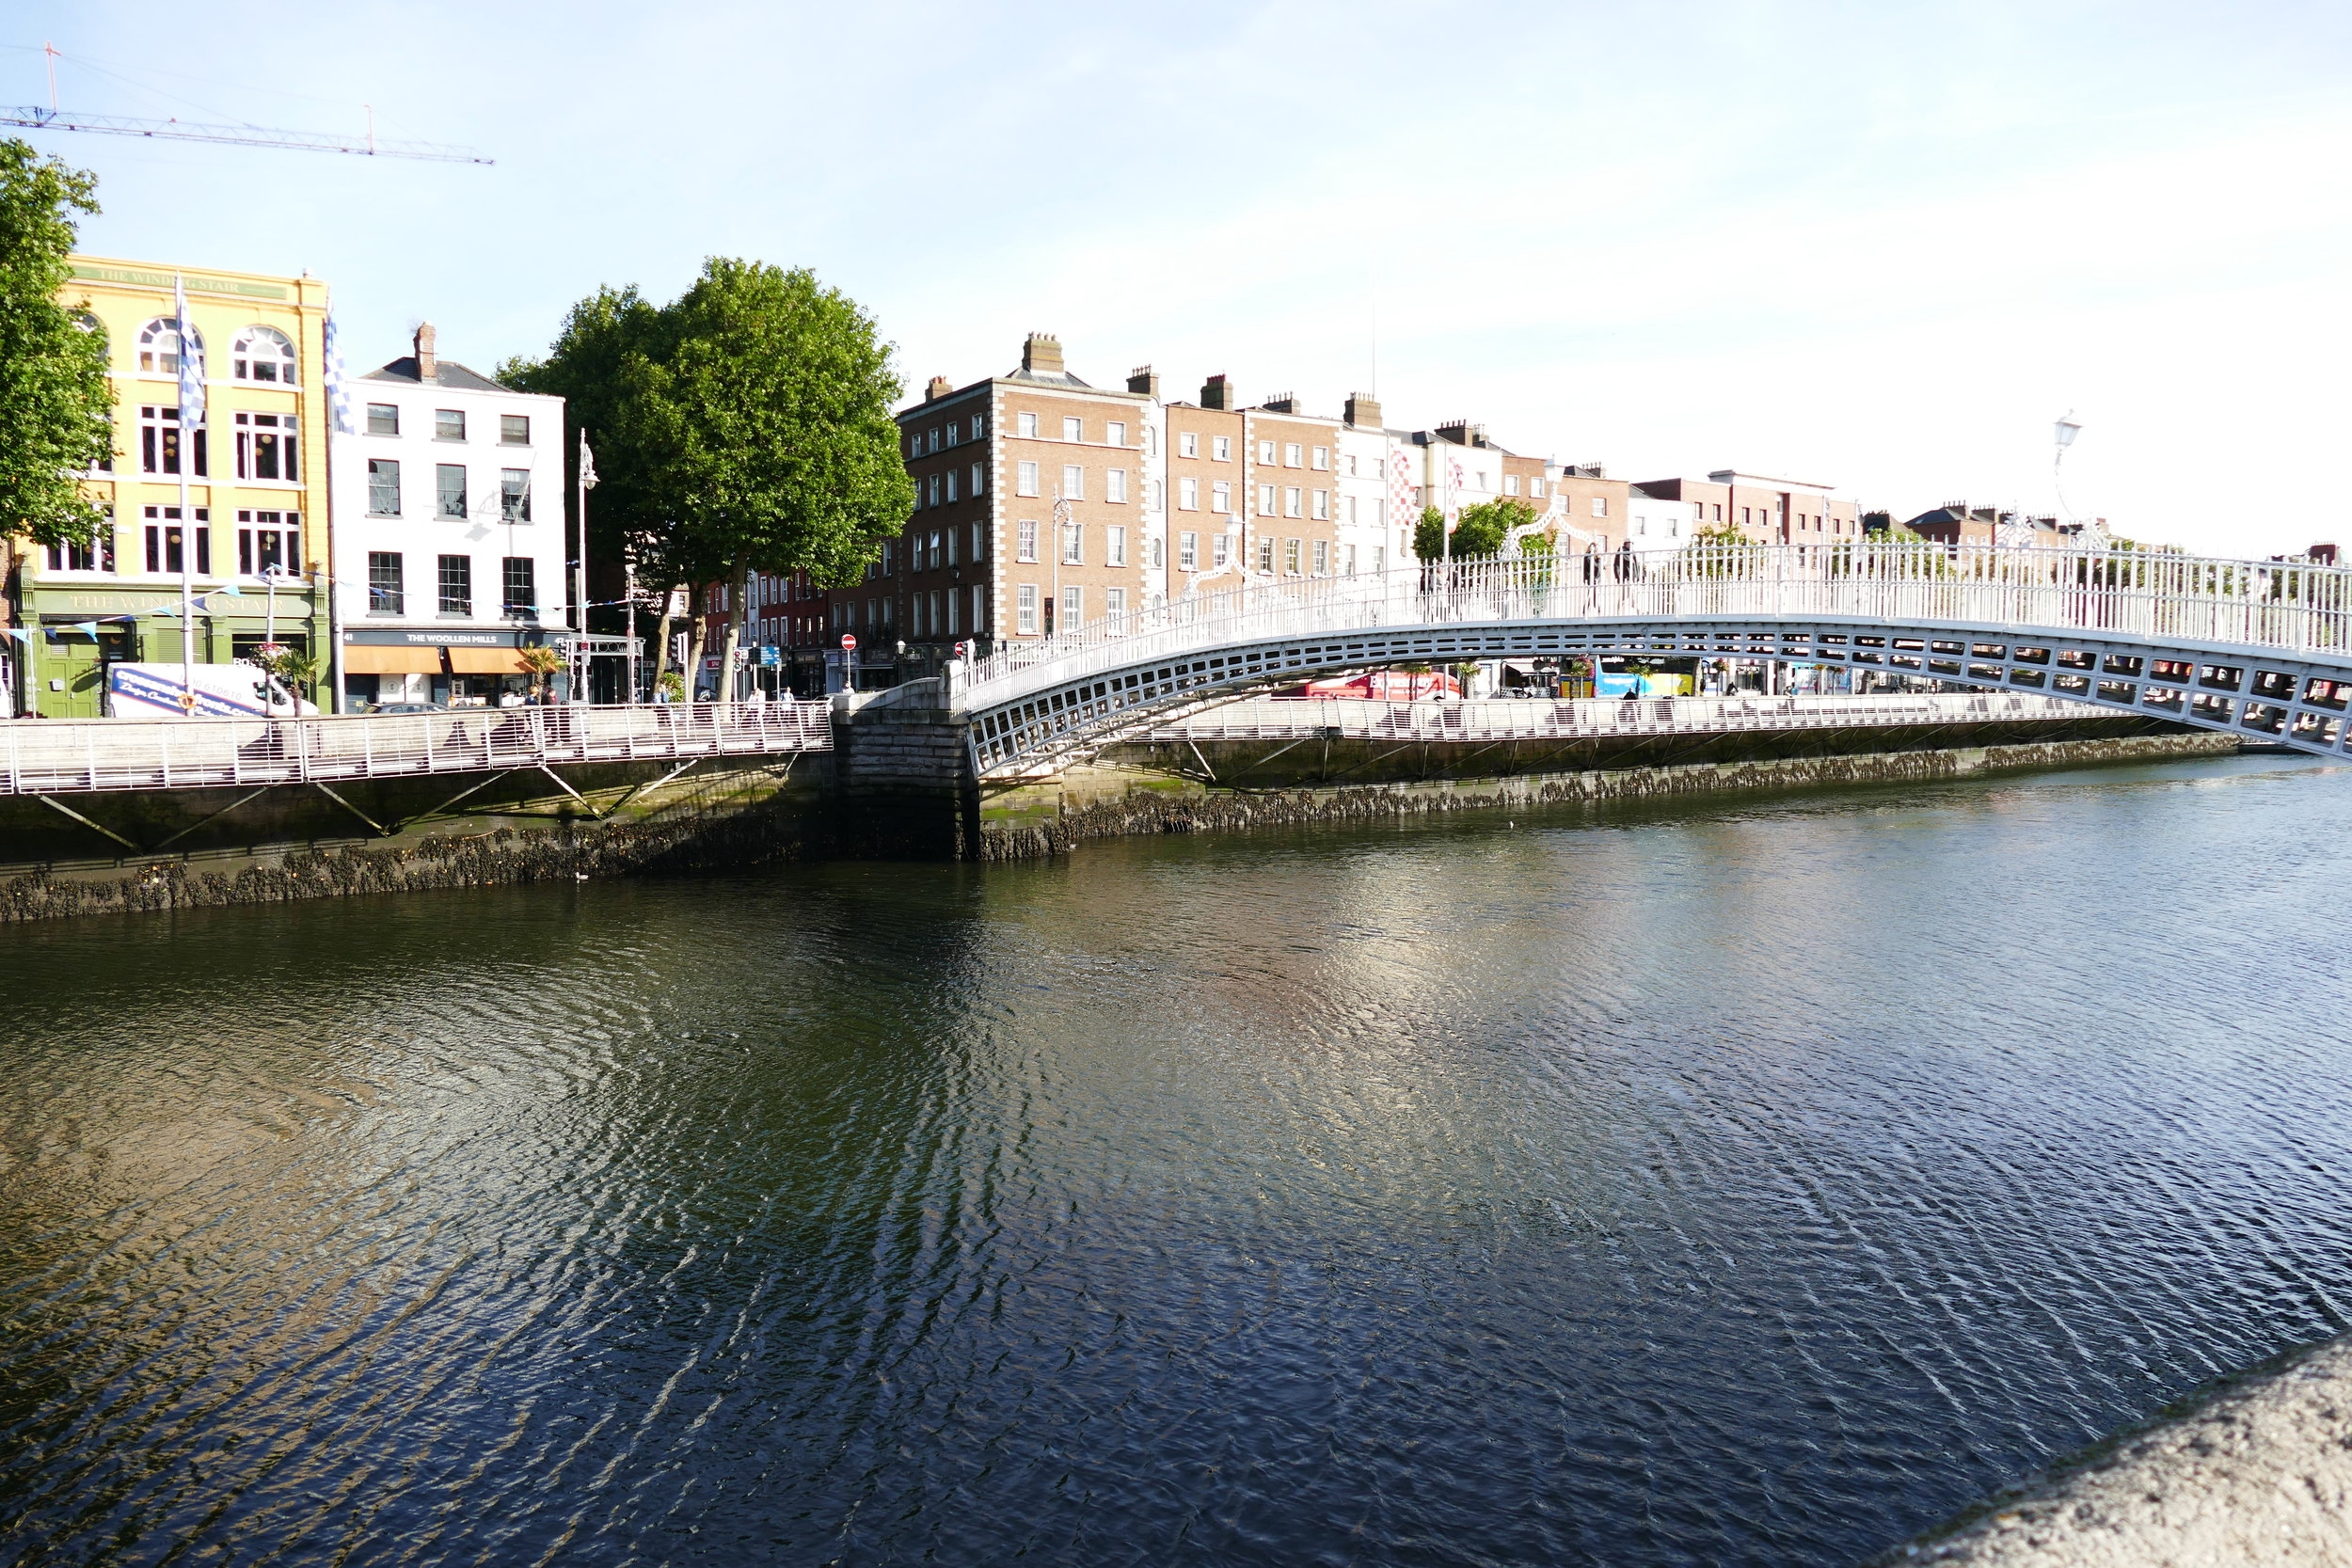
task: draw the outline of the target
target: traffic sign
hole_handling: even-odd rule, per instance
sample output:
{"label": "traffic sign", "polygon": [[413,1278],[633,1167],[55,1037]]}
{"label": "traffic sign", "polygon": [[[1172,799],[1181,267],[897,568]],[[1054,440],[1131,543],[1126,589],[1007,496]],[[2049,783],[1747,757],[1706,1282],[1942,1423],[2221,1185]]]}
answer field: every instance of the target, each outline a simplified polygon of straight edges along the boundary
{"label": "traffic sign", "polygon": [[840,640],[841,648],[846,652],[854,651],[857,646],[857,640],[854,634],[849,633],[844,633]]}

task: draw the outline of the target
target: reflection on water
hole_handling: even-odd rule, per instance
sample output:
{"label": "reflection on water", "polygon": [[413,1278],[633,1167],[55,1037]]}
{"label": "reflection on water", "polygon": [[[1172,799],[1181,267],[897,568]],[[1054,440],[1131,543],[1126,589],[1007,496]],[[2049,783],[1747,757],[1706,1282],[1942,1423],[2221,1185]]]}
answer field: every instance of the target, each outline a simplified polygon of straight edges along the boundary
{"label": "reflection on water", "polygon": [[2341,1327],[2352,1283],[2344,984],[2331,912],[2347,882],[2352,774],[2279,762],[2228,761],[1619,814],[1103,846],[1028,868],[831,865],[736,881],[593,885],[11,928],[0,967],[0,1555],[99,1563],[195,1557],[384,1561],[1506,1562],[1851,1561],[2215,1372]]}

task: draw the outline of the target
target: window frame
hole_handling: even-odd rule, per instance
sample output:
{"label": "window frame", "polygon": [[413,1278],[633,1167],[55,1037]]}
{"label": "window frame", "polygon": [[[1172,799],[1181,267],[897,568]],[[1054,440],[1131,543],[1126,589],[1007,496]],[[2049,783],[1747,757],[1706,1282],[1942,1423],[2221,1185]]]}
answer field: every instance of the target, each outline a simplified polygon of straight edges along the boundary
{"label": "window frame", "polygon": [[[467,464],[436,464],[435,515],[437,520],[463,521],[469,517],[469,487]],[[455,509],[451,508],[452,494],[447,483],[448,476],[453,472],[459,477],[454,494]]]}

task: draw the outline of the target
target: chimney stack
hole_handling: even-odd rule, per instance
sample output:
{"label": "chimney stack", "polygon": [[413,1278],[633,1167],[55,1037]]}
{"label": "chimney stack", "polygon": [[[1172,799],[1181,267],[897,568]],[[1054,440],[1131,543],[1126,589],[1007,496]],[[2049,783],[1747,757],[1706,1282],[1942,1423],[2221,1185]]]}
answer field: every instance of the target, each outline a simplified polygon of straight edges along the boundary
{"label": "chimney stack", "polygon": [[1057,338],[1052,334],[1032,332],[1025,341],[1023,353],[1023,368],[1025,372],[1040,374],[1064,374],[1064,362],[1062,349]]}
{"label": "chimney stack", "polygon": [[1138,393],[1157,400],[1160,394],[1160,380],[1149,364],[1134,368],[1127,380],[1127,389],[1132,393]]}
{"label": "chimney stack", "polygon": [[420,325],[414,335],[414,348],[420,380],[428,383],[436,382],[437,375],[437,359],[436,352],[437,334],[434,326],[428,322]]}
{"label": "chimney stack", "polygon": [[1266,411],[1289,414],[1295,412],[1295,400],[1294,394],[1287,392],[1279,395],[1268,397],[1262,405]]}
{"label": "chimney stack", "polygon": [[926,401],[935,401],[947,395],[953,388],[946,376],[933,375],[929,382],[926,394]]}
{"label": "chimney stack", "polygon": [[1360,429],[1382,429],[1382,412],[1379,403],[1369,394],[1358,392],[1350,394],[1345,403],[1344,420],[1348,426]]}
{"label": "chimney stack", "polygon": [[1232,411],[1237,407],[1237,400],[1225,373],[1219,372],[1209,377],[1201,388],[1200,402],[1202,408]]}

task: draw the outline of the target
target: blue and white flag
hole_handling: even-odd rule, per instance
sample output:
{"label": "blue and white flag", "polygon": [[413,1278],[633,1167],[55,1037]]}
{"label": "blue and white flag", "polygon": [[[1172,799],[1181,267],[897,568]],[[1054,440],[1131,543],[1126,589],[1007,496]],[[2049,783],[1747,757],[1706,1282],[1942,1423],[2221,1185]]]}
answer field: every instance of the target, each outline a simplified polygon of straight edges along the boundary
{"label": "blue and white flag", "polygon": [[183,439],[194,439],[186,434],[203,426],[205,415],[204,370],[201,345],[187,316],[183,281],[175,276],[175,327],[179,341],[179,420]]}
{"label": "blue and white flag", "polygon": [[325,322],[324,335],[325,378],[333,432],[343,434],[357,434],[350,413],[351,405],[344,367],[340,349],[337,325],[331,315]]}

